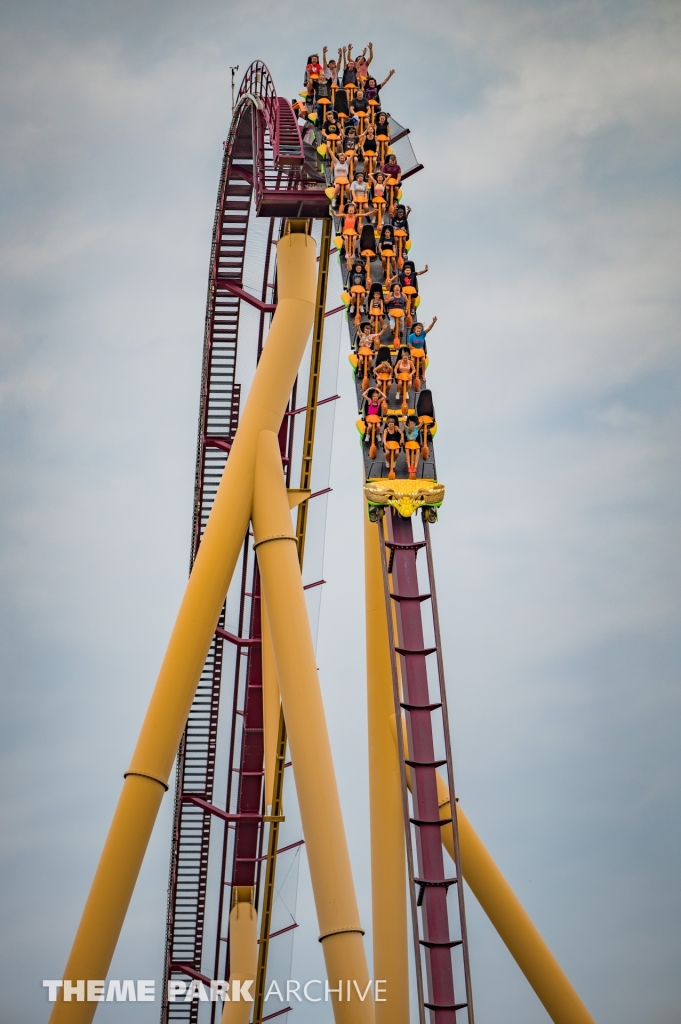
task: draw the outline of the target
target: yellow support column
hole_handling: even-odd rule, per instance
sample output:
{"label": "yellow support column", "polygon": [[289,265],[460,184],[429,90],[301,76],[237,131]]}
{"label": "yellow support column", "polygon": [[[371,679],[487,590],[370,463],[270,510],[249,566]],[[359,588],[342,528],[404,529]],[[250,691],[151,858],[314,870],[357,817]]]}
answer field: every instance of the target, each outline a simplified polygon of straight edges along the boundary
{"label": "yellow support column", "polygon": [[382,524],[371,524],[365,511],[364,520],[367,684],[373,943],[374,977],[386,981],[386,1003],[376,1003],[376,1024],[409,1024],[409,967],[408,958],[405,836],[400,771],[394,734],[394,704],[390,654],[380,553],[375,531],[383,528]]}
{"label": "yellow support column", "polygon": [[[461,859],[461,871],[465,880],[549,1015],[554,1024],[594,1024],[593,1019],[545,942],[457,802],[457,818]],[[447,821],[451,818],[450,797],[446,781],[437,773],[438,799],[440,818]],[[442,842],[451,858],[455,860],[451,827],[442,827]],[[396,750],[397,740],[394,714],[390,725]],[[403,721],[404,745],[407,750],[406,726]],[[411,773],[407,767],[407,782],[411,789]]]}
{"label": "yellow support column", "polygon": [[[494,861],[461,808],[457,804],[457,815],[462,874],[475,896],[548,1013],[554,1024],[594,1024],[593,1019],[537,929]],[[446,781],[438,775],[440,818],[451,818],[449,793]],[[442,828],[443,845],[454,860],[451,828]]]}
{"label": "yellow support column", "polygon": [[[225,1002],[220,1024],[248,1024],[253,1006],[254,987],[257,968],[257,912],[253,905],[253,889],[249,887],[237,887],[234,896],[234,904],[230,913],[229,936],[229,947],[230,967],[229,990],[230,1002]],[[247,989],[250,999],[235,999],[236,989],[235,982],[252,984]]]}
{"label": "yellow support column", "polygon": [[[252,502],[257,438],[262,430],[278,431],[312,326],[316,286],[316,245],[306,233],[286,234],[277,245],[278,305],[175,624],[133,757],[63,977],[73,982],[81,979],[100,980],[106,977],[198,683],[201,672],[249,522]],[[60,995],[50,1017],[50,1024],[90,1024],[98,1004],[94,1002],[63,1002]]]}
{"label": "yellow support column", "polygon": [[374,1024],[374,1005],[342,816],[297,551],[296,537],[293,531],[276,433],[260,433],[256,465],[253,516],[254,536],[290,748],[316,908],[336,1024]]}

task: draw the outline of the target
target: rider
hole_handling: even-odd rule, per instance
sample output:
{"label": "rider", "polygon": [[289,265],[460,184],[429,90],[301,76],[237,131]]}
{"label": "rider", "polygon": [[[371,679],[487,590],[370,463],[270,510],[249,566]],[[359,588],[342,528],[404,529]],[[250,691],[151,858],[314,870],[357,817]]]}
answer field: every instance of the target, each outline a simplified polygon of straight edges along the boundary
{"label": "rider", "polygon": [[332,59],[327,63],[326,56],[329,48],[325,46],[323,49],[323,65],[324,75],[330,83],[328,84],[338,85],[339,66],[342,53],[341,49],[338,50],[338,62]]}
{"label": "rider", "polygon": [[342,233],[347,262],[349,266],[355,255],[358,220],[355,205],[351,202],[347,207],[343,218]]}
{"label": "rider", "polygon": [[378,247],[380,252],[384,249],[394,250],[395,244],[393,229],[392,225],[384,225],[381,231]]}
{"label": "rider", "polygon": [[355,200],[360,196],[360,203],[366,200],[368,204],[368,185],[363,171],[359,171],[355,173],[354,178],[350,186],[350,190],[352,194],[352,198]]}
{"label": "rider", "polygon": [[409,287],[414,287],[418,294],[418,283],[417,278],[428,272],[429,268],[427,263],[422,271],[416,271],[414,261],[405,261],[401,271],[399,273],[399,282],[402,288]]}
{"label": "rider", "polygon": [[381,416],[382,402],[386,397],[384,393],[377,388],[373,387],[363,392],[362,396],[366,401],[364,416]]}
{"label": "rider", "polygon": [[336,156],[332,153],[330,153],[333,171],[334,187],[334,191],[333,202],[336,203],[341,192],[341,185],[337,179],[345,179],[345,183],[349,182],[350,170],[348,158],[344,154]]}
{"label": "rider", "polygon": [[[348,311],[349,315],[355,315],[361,307],[362,302],[366,293],[366,272],[363,263],[359,260],[355,260],[349,272],[347,282],[347,288],[351,296],[351,302]],[[353,287],[363,289],[363,292],[352,291]]]}
{"label": "rider", "polygon": [[402,288],[409,287],[415,288],[418,294],[418,283],[417,278],[430,270],[427,264],[422,271],[416,272],[414,261],[405,261],[403,268],[393,275],[387,283],[391,285],[397,280]]}
{"label": "rider", "polygon": [[415,367],[409,353],[409,349],[405,347],[400,350],[400,357],[397,361],[394,370],[395,377],[398,383],[398,397],[401,392],[402,398],[402,404],[403,412],[406,412],[409,391],[412,385],[413,379],[415,372]]}
{"label": "rider", "polygon": [[376,100],[380,102],[380,92],[381,90],[395,73],[395,69],[391,69],[384,81],[378,84],[375,77],[368,77],[365,93],[367,100]]}
{"label": "rider", "polygon": [[419,460],[420,450],[420,432],[418,418],[416,415],[412,414],[407,417],[404,433],[404,446],[409,479],[415,479]]}
{"label": "rider", "polygon": [[385,175],[380,171],[375,174],[369,174],[369,180],[372,186],[372,196],[374,199],[377,197],[385,199],[386,188],[385,181]]}
{"label": "rider", "polygon": [[321,125],[324,119],[327,107],[331,107],[331,90],[329,81],[323,74],[317,78],[314,84],[314,91],[316,106],[317,124]]}
{"label": "rider", "polygon": [[433,317],[432,321],[428,328],[424,328],[423,324],[419,322],[413,325],[407,339],[407,343],[410,348],[412,357],[416,363],[419,371],[417,376],[424,385],[426,380],[425,373],[426,335],[431,331],[437,321],[437,317]]}
{"label": "rider", "polygon": [[399,185],[402,175],[401,168],[394,153],[390,153],[387,157],[386,161],[381,168],[382,172],[388,177],[394,178]]}
{"label": "rider", "polygon": [[[355,63],[358,85],[364,85],[368,79],[369,73],[368,69],[373,59],[373,44],[369,41],[368,48],[364,49],[361,55],[356,58]],[[367,49],[369,53],[369,60],[366,59]]]}
{"label": "rider", "polygon": [[361,323],[356,336],[356,342],[357,348],[365,348],[376,349],[380,336],[378,333],[372,333],[371,328],[371,324],[367,321]]}
{"label": "rider", "polygon": [[357,84],[357,74],[354,60],[350,59],[346,59],[344,71],[343,70],[342,83],[343,87],[350,85],[355,87]]}
{"label": "rider", "polygon": [[407,340],[411,349],[414,349],[426,351],[426,336],[433,328],[437,321],[437,317],[434,316],[428,328],[424,328],[423,323],[419,322],[415,323],[412,328]]}
{"label": "rider", "polygon": [[332,137],[336,140],[340,139],[341,127],[336,113],[334,109],[329,109],[326,119],[321,127],[322,135],[327,139]]}
{"label": "rider", "polygon": [[374,375],[377,381],[382,384],[385,392],[385,397],[384,410],[387,411],[387,405],[391,388],[393,383],[393,369],[390,350],[387,346],[380,346],[374,364]]}
{"label": "rider", "polygon": [[367,303],[367,315],[375,320],[376,325],[382,327],[385,313],[385,305],[382,286],[380,283],[373,283],[370,288]]}
{"label": "rider", "polygon": [[322,66],[319,62],[319,57],[317,53],[309,56],[306,67],[305,78],[305,83],[307,91],[307,97],[308,101],[312,101],[313,97],[315,83],[319,77],[323,76],[324,70]]}
{"label": "rider", "polygon": [[350,104],[350,108],[353,116],[357,117],[358,112],[368,114],[368,101],[367,101],[362,88],[358,88],[357,91]]}
{"label": "rider", "polygon": [[[386,308],[389,315],[393,309],[399,309],[404,310],[406,303],[399,284],[394,284],[386,303]],[[395,328],[395,318],[391,315],[391,326]]]}
{"label": "rider", "polygon": [[397,207],[394,216],[392,216],[392,226],[394,230],[400,229],[405,231],[408,239],[409,235],[409,231],[408,216],[411,211],[411,207],[400,204]]}

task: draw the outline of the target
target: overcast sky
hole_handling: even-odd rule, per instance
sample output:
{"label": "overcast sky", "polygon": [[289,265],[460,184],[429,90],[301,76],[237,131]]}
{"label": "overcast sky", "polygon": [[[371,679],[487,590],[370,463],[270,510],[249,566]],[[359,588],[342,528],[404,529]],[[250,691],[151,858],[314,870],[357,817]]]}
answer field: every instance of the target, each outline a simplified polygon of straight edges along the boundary
{"label": "overcast sky", "polygon": [[[2,804],[0,892],[0,1022],[36,1024],[48,1018],[42,978],[60,977],[186,580],[207,266],[222,147],[230,119],[229,65],[264,59],[281,95],[295,95],[308,52],[350,41],[331,28],[363,25],[355,44],[374,40],[378,75],[397,67],[384,104],[404,124],[426,169],[407,183],[416,260],[432,267],[423,284],[422,317],[440,317],[431,339],[431,377],[439,420],[438,469],[448,493],[434,537],[461,803],[600,1024],[676,1024],[681,1004],[679,748],[679,335],[681,8],[677,2],[433,0],[356,5],[156,0],[4,0],[0,33],[1,339]],[[319,659],[364,923],[370,925],[366,775],[360,472],[352,388],[342,355],[335,437]],[[161,977],[171,797],[166,798],[110,976]],[[479,1024],[541,1024],[548,1019],[471,897],[472,962]],[[308,889],[302,877],[296,969],[303,980],[319,955]],[[101,1021],[157,1020],[156,1006],[102,1007]]]}

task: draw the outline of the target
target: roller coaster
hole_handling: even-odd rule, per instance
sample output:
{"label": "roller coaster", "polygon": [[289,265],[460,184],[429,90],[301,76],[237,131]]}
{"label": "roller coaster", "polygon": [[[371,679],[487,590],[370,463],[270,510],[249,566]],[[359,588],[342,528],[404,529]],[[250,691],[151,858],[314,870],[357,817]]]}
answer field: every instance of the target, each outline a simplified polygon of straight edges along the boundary
{"label": "roller coaster", "polygon": [[[211,248],[202,369],[189,581],[52,1012],[51,1024],[90,1024],[99,1000],[81,997],[78,983],[106,978],[155,820],[175,763],[175,789],[160,1024],[258,1024],[296,1012],[286,982],[290,975],[299,859],[306,849],[327,975],[324,988],[337,1024],[475,1023],[464,887],[478,900],[555,1024],[593,1024],[592,1018],[486,850],[455,797],[452,747],[431,538],[446,493],[435,466],[436,420],[427,342],[429,329],[420,318],[419,276],[409,227],[408,178],[421,170],[406,129],[382,108],[382,82],[371,76],[372,46],[353,61],[351,47],[338,50],[338,61],[308,57],[300,95],[290,102],[278,95],[265,63],[250,65],[236,96],[221,169]],[[363,463],[373,970],[369,970],[328,737],[314,650],[323,574],[324,537],[341,336],[346,335]]]}

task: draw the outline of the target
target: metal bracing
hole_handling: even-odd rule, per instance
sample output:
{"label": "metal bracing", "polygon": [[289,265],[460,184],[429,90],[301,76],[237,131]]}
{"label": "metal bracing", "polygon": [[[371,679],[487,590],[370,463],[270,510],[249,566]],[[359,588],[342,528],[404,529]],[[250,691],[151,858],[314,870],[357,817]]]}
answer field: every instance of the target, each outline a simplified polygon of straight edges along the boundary
{"label": "metal bracing", "polygon": [[[222,164],[211,248],[200,401],[191,561],[195,559],[239,421],[242,385],[236,378],[243,305],[256,309],[259,320],[255,357],[257,362],[276,302],[272,280],[276,280],[272,244],[279,229],[279,217],[314,216],[328,208],[322,180],[305,170],[303,142],[289,103],[277,97],[267,67],[256,61],[247,71],[239,91]],[[216,752],[219,744],[230,749],[226,809],[233,798],[232,775],[237,775],[235,795],[237,812],[261,814],[262,752],[259,629],[259,598],[246,543],[242,570],[239,639],[248,616],[248,636],[255,644],[237,647],[230,736],[218,738],[225,637],[224,608],[208,655],[178,754],[164,966],[164,993],[169,977],[222,977],[229,968],[223,925],[225,888],[233,884],[256,884],[259,878],[263,835],[261,820],[225,822],[217,898],[217,935],[206,936],[209,865],[214,841],[213,814],[205,806],[214,806]],[[258,269],[260,283],[254,292],[244,284],[250,230],[257,215],[268,217],[267,248]],[[197,1024],[199,1001],[169,1003],[163,1000],[160,1020]],[[239,707],[241,651],[247,651],[245,707]],[[291,448],[295,416],[287,417],[283,456]],[[187,800],[187,795],[202,800],[202,806]]]}

